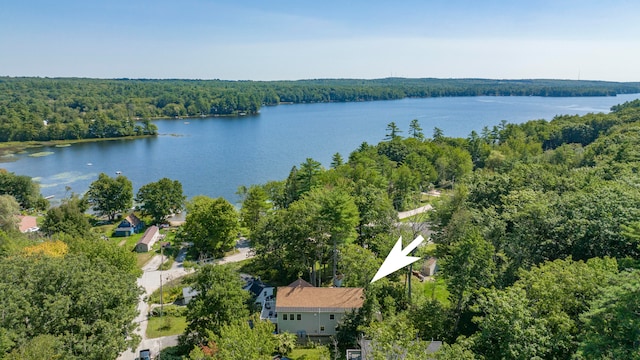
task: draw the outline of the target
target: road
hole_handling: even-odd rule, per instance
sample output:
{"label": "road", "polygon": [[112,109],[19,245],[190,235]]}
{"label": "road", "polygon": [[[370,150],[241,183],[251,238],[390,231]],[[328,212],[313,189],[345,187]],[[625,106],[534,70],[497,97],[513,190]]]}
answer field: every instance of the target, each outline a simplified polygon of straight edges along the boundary
{"label": "road", "polygon": [[429,211],[430,211],[434,208],[429,204],[426,205],[415,209],[414,209],[398,213],[398,217],[399,219],[403,219],[409,217]]}
{"label": "road", "polygon": [[[162,262],[161,256],[157,255],[152,258],[142,267],[143,273],[137,281],[138,286],[144,289],[144,293],[139,297],[138,310],[139,314],[134,320],[139,326],[136,332],[142,339],[134,353],[128,350],[121,354],[117,359],[120,360],[136,360],[140,350],[150,349],[154,356],[160,352],[163,348],[174,346],[178,344],[178,335],[147,339],[145,335],[148,323],[147,316],[149,309],[146,299],[155,291],[160,288],[161,278],[163,283],[182,277],[192,272],[192,269],[185,269],[182,265],[186,249],[182,249],[172,266],[170,270],[160,271],[157,270]],[[244,260],[253,256],[248,240],[242,239],[236,246],[238,252],[234,254],[216,261],[216,263],[221,264]]]}

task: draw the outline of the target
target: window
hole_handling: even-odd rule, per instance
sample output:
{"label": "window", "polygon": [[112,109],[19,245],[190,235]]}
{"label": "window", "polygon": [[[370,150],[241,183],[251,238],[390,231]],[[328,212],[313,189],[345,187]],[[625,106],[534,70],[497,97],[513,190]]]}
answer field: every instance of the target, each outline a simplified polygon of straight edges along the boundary
{"label": "window", "polygon": [[287,314],[283,314],[283,320],[287,320]]}
{"label": "window", "polygon": [[334,314],[330,314],[329,316],[330,320],[334,320],[335,316],[334,318]]}
{"label": "window", "polygon": [[321,326],[320,329],[321,332],[324,332],[325,331],[325,327],[323,326]]}
{"label": "window", "polygon": [[295,318],[294,319],[294,314],[289,314],[289,316],[290,320],[294,320]]}
{"label": "window", "polygon": [[301,314],[297,314],[297,320],[299,320],[300,322],[301,318]]}

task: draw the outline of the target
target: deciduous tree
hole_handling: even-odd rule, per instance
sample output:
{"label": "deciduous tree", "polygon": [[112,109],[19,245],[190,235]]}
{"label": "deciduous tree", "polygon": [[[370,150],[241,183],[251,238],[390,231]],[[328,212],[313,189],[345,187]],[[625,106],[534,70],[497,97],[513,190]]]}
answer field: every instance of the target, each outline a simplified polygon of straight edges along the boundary
{"label": "deciduous tree", "polygon": [[195,275],[192,287],[198,294],[187,306],[186,318],[188,324],[185,336],[182,341],[193,345],[200,344],[205,344],[216,336],[221,336],[224,331],[224,326],[238,323],[247,320],[249,312],[245,303],[248,299],[249,293],[242,289],[242,284],[239,276],[228,267],[209,265],[205,265],[199,269]]}
{"label": "deciduous tree", "polygon": [[214,199],[204,196],[196,196],[187,205],[187,212],[186,221],[184,225],[184,240],[193,242],[195,248],[202,254],[207,254],[219,257],[223,255],[225,251],[230,250],[235,244],[239,228],[238,215],[235,207],[222,197]]}
{"label": "deciduous tree", "polygon": [[103,173],[101,173],[95,181],[90,184],[89,189],[87,193],[87,197],[93,209],[100,215],[107,215],[111,221],[118,212],[123,212],[132,207],[133,199],[133,190],[131,181],[121,174],[114,179]]}
{"label": "deciduous tree", "polygon": [[167,216],[178,212],[182,210],[184,206],[185,197],[183,193],[182,184],[177,180],[172,180],[167,178],[163,178],[158,181],[143,185],[139,190],[136,197],[136,201],[142,203],[141,210],[152,217],[155,224],[160,224],[164,222]]}

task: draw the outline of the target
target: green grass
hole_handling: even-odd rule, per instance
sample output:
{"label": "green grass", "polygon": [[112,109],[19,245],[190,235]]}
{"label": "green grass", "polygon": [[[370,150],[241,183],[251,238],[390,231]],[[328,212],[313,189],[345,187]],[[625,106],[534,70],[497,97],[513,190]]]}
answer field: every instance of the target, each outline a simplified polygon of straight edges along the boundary
{"label": "green grass", "polygon": [[[163,284],[163,301],[166,305],[174,302],[182,296],[182,288],[187,286],[188,280],[191,275],[186,275],[186,276],[175,279],[172,280]],[[158,289],[150,295],[148,302],[150,304],[160,304],[160,289]]]}
{"label": "green grass", "polygon": [[155,338],[163,336],[178,335],[184,333],[187,326],[186,317],[162,316],[164,317],[153,317],[149,318],[146,333],[147,338]]}
{"label": "green grass", "polygon": [[136,262],[138,267],[142,268],[154,255],[154,253],[152,252],[148,252],[144,253],[136,253]]}
{"label": "green grass", "polygon": [[287,356],[293,360],[326,360],[330,359],[330,353],[326,347],[315,347],[317,348],[303,349],[295,349]]}
{"label": "green grass", "polygon": [[[411,282],[412,286],[412,292],[414,299],[418,299],[423,298],[429,299],[434,298],[444,305],[449,305],[449,293],[447,290],[445,281],[441,278],[437,277],[436,276],[435,281],[427,281],[421,282],[415,277],[413,277]],[[405,276],[402,276],[402,284],[405,280]]]}

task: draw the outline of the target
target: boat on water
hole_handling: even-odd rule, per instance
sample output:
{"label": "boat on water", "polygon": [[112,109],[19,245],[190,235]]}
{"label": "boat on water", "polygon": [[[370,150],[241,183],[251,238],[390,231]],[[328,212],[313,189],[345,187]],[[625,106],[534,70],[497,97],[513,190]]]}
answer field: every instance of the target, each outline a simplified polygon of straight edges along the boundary
{"label": "boat on water", "polygon": [[120,175],[123,173],[120,171],[116,171],[116,173],[115,171],[116,175]]}
{"label": "boat on water", "polygon": [[92,166],[93,164],[89,162],[88,164],[87,162],[87,166]]}
{"label": "boat on water", "polygon": [[49,200],[55,197],[55,195],[50,195],[48,196],[47,196],[43,199]]}

